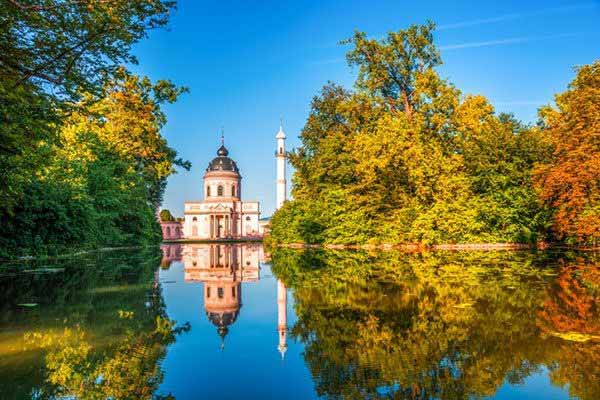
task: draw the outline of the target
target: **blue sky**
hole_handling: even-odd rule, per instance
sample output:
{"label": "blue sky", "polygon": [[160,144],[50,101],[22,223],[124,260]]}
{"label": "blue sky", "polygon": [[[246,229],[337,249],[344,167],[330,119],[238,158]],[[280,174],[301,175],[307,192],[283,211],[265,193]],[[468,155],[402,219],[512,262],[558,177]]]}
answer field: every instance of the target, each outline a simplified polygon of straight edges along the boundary
{"label": "blue sky", "polygon": [[262,204],[263,216],[272,215],[275,201],[275,137],[281,115],[288,138],[288,148],[299,145],[298,136],[308,114],[311,99],[328,80],[351,88],[356,73],[346,65],[344,57],[347,47],[336,44],[359,29],[374,37],[430,19],[437,23],[436,42],[442,53],[443,64],[438,71],[465,93],[481,94],[490,99],[498,111],[512,112],[524,122],[535,122],[537,108],[552,101],[554,94],[564,90],[573,76],[573,67],[600,59],[600,4],[599,0],[585,1],[354,1],[206,1],[180,0],[168,28],[155,31],[133,49],[140,62],[133,70],[154,79],[167,78],[190,89],[176,104],[166,107],[168,123],[163,132],[170,144],[184,158],[192,162],[192,171],[170,176],[163,207],[182,217],[184,200],[202,199],[202,175],[219,144],[220,128],[224,127],[226,145],[240,168],[243,178],[242,195],[245,200],[259,200]]}

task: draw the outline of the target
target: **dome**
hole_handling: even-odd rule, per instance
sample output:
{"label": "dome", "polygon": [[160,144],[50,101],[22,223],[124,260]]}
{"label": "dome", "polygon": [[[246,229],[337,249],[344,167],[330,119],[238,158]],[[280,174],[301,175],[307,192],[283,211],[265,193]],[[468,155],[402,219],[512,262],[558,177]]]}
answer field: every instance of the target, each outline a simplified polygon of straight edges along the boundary
{"label": "dome", "polygon": [[207,172],[216,171],[229,171],[239,173],[239,171],[235,161],[228,157],[228,150],[222,144],[217,152],[217,156],[210,162],[206,170]]}
{"label": "dome", "polygon": [[211,312],[207,311],[206,313],[208,318],[211,323],[217,327],[217,331],[223,340],[228,332],[228,327],[236,321],[238,315],[238,311],[232,312],[225,312],[221,313],[215,312]]}
{"label": "dome", "polygon": [[232,324],[236,321],[238,315],[238,311],[228,312],[213,312],[207,311],[206,313],[208,318],[212,324],[218,327],[226,327]]}

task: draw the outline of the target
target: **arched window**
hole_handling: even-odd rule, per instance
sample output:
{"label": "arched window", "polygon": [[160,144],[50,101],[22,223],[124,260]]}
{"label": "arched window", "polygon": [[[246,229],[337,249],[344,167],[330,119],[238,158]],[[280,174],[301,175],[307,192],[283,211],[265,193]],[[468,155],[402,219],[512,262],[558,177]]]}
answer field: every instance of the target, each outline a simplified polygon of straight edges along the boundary
{"label": "arched window", "polygon": [[283,154],[283,150],[281,146],[279,149],[279,154]]}
{"label": "arched window", "polygon": [[193,217],[192,221],[196,222],[197,221],[197,217]]}
{"label": "arched window", "polygon": [[224,296],[224,289],[220,287],[219,287],[217,291],[217,295],[219,299],[222,299]]}
{"label": "arched window", "polygon": [[231,189],[231,193],[232,197],[235,197],[236,195],[236,186],[234,185],[232,185]]}
{"label": "arched window", "polygon": [[166,236],[169,237],[170,237],[171,233],[171,231],[170,227],[167,227],[166,230]]}
{"label": "arched window", "polygon": [[210,297],[211,292],[210,287],[207,287],[207,298],[211,298]]}
{"label": "arched window", "polygon": [[219,196],[223,196],[223,186],[221,185],[219,185],[217,189],[217,195]]}
{"label": "arched window", "polygon": [[250,221],[251,219],[250,215],[249,217],[248,215],[246,218],[246,221]]}
{"label": "arched window", "polygon": [[207,197],[210,197],[211,195],[211,187],[209,186],[207,186]]}

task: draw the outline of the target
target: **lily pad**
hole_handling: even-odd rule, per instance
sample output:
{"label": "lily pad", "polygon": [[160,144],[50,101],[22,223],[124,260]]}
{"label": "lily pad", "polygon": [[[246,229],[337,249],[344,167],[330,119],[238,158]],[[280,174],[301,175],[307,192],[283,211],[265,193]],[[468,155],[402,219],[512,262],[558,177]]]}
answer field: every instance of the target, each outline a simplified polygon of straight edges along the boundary
{"label": "lily pad", "polygon": [[30,308],[38,306],[38,304],[36,303],[20,303],[22,304],[18,304],[18,306]]}

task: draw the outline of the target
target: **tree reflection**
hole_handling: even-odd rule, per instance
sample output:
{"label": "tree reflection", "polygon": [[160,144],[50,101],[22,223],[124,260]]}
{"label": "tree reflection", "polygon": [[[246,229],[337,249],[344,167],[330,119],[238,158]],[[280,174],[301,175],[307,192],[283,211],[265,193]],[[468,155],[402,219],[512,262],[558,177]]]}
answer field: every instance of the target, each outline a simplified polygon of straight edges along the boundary
{"label": "tree reflection", "polygon": [[[61,261],[43,268],[32,264],[26,273],[4,273],[0,280],[0,292],[6,294],[3,318],[12,326],[9,337],[0,335],[0,381],[9,386],[0,386],[0,397],[48,399],[57,398],[97,399],[136,399],[171,398],[155,394],[163,378],[161,362],[165,355],[167,346],[176,340],[177,335],[190,329],[188,324],[177,326],[167,316],[160,285],[155,274],[160,262],[160,253],[152,251],[117,253]],[[28,302],[36,303],[37,307],[24,309],[18,305]],[[16,296],[7,298],[12,292]]]}
{"label": "tree reflection", "polygon": [[570,395],[583,399],[600,399],[600,270],[597,264],[579,261],[560,268],[558,277],[554,283],[553,287],[538,314],[538,323],[542,331],[550,335],[558,336],[565,339],[559,345],[551,375],[552,381],[562,386],[569,384]]}
{"label": "tree reflection", "polygon": [[370,254],[364,252],[298,251],[282,249],[272,252],[273,270],[294,291],[297,320],[291,334],[305,345],[304,357],[311,371],[319,395],[331,398],[363,398],[458,399],[493,395],[503,382],[519,383],[545,366],[551,369],[550,377],[556,385],[570,384],[571,393],[585,399],[599,398],[590,388],[598,383],[598,342],[576,343],[547,333],[546,319],[563,323],[569,318],[576,318],[567,328],[594,330],[598,319],[598,298],[597,264],[586,264],[588,272],[577,273],[577,283],[562,284],[564,271],[557,276],[555,269],[544,266],[555,262],[546,256],[526,253],[444,253],[407,255],[394,252]]}

